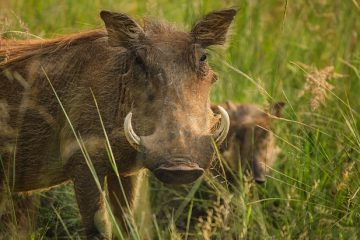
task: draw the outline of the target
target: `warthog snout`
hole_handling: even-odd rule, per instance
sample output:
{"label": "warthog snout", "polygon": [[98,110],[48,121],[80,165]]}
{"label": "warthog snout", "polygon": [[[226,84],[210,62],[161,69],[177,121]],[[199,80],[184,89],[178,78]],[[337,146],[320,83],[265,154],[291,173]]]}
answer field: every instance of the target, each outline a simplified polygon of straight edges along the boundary
{"label": "warthog snout", "polygon": [[266,172],[266,168],[265,163],[260,161],[257,159],[259,161],[254,161],[250,163],[254,177],[255,182],[259,184],[265,183],[266,181],[266,176],[265,178]]}
{"label": "warthog snout", "polygon": [[144,167],[152,171],[159,180],[168,184],[187,184],[193,182],[200,177],[209,166],[214,156],[213,143],[220,145],[225,139],[229,130],[230,122],[228,114],[222,107],[218,106],[216,110],[220,118],[215,118],[217,122],[215,129],[208,127],[203,127],[204,124],[198,122],[184,113],[174,113],[169,110],[170,114],[162,116],[154,128],[155,129],[151,134],[147,135],[141,134],[141,130],[135,130],[140,133],[139,136],[132,127],[132,112],[128,113],[124,120],[124,134],[129,144],[140,153],[139,156]]}
{"label": "warthog snout", "polygon": [[256,183],[261,184],[265,183],[266,181],[266,179],[264,175],[260,175],[262,176],[254,176],[254,179]]}
{"label": "warthog snout", "polygon": [[163,164],[158,167],[153,171],[155,176],[161,181],[168,184],[186,184],[194,182],[197,179],[204,173],[204,169],[200,167],[197,163],[192,163],[188,161],[176,159],[177,160],[171,160],[171,163],[167,163]]}

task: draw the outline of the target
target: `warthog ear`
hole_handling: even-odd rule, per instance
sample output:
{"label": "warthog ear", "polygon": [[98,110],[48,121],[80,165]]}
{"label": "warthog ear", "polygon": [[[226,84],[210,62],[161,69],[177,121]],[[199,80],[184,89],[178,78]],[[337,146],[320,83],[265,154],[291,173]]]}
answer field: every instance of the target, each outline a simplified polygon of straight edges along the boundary
{"label": "warthog ear", "polygon": [[225,108],[230,111],[233,111],[237,109],[237,105],[234,103],[230,101],[226,101],[225,104]]}
{"label": "warthog ear", "polygon": [[273,116],[280,117],[281,115],[283,107],[284,109],[285,103],[285,102],[277,102],[275,103],[271,105],[270,104],[270,108],[269,110],[270,114],[275,115]]}
{"label": "warthog ear", "polygon": [[110,46],[121,46],[127,48],[131,47],[139,41],[139,37],[143,34],[143,30],[135,21],[125,14],[106,11],[100,11],[100,15],[105,24],[108,34],[108,42]]}
{"label": "warthog ear", "polygon": [[215,11],[210,13],[201,19],[199,22],[195,24],[191,31],[191,34],[195,42],[200,44],[205,47],[212,45],[221,45],[225,43],[227,31],[237,12],[237,9],[223,9],[225,10]]}

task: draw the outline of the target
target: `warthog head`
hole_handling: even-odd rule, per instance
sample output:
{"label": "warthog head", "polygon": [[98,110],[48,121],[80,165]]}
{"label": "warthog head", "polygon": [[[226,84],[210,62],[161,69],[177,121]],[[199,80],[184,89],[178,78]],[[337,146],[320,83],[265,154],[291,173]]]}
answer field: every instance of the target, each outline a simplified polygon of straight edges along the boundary
{"label": "warthog head", "polygon": [[258,183],[264,183],[266,179],[265,176],[268,171],[268,168],[273,165],[276,160],[278,154],[281,150],[276,144],[275,139],[271,130],[272,125],[275,118],[280,116],[284,103],[280,102],[271,105],[269,109],[265,110],[261,109],[259,106],[250,104],[235,104],[228,101],[223,107],[228,111],[230,118],[231,126],[227,140],[227,145],[222,154],[229,168],[226,174],[228,179],[232,180],[234,175],[238,176],[239,170],[241,170],[246,174],[251,173],[254,180]]}
{"label": "warthog head", "polygon": [[[195,24],[190,32],[179,31],[167,24],[145,20],[142,27],[125,14],[102,11],[101,16],[106,25],[109,45],[114,48],[114,52],[118,51],[127,56],[127,66],[126,75],[128,79],[126,87],[132,100],[131,106],[124,120],[124,131],[129,144],[141,153],[143,164],[155,174],[157,178],[166,183],[175,184],[181,184],[193,182],[203,174],[204,170],[209,166],[214,154],[212,139],[219,145],[225,138],[229,128],[229,119],[225,110],[220,107],[217,115],[211,110],[209,98],[210,90],[217,77],[215,73],[211,70],[207,62],[206,48],[211,45],[224,44],[227,31],[236,13],[235,9],[228,9],[211,13]],[[213,131],[214,125],[221,126]]]}

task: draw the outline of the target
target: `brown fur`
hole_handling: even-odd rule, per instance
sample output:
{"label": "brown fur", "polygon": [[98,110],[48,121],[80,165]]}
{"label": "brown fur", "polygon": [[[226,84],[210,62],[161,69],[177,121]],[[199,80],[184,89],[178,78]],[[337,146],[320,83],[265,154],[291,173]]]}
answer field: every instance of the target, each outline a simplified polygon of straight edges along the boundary
{"label": "brown fur", "polygon": [[39,210],[40,201],[39,195],[34,195],[26,193],[24,194],[17,194],[11,197],[7,198],[7,201],[0,201],[0,239],[29,239],[29,233],[32,233],[36,226],[37,218]]}
{"label": "brown fur", "polygon": [[[0,189],[9,189],[12,193],[45,189],[72,180],[87,237],[110,238],[109,223],[107,219],[104,199],[85,160],[78,142],[80,138],[96,172],[101,189],[105,186],[105,179],[108,178],[108,191],[115,216],[122,222],[125,198],[131,207],[134,200],[135,179],[140,170],[145,167],[152,170],[160,164],[169,163],[178,156],[184,156],[204,169],[208,167],[214,155],[211,144],[211,129],[217,120],[210,108],[209,95],[212,84],[216,78],[206,62],[200,60],[207,45],[223,43],[228,28],[236,12],[232,9],[211,13],[197,23],[195,28],[189,33],[179,31],[164,24],[146,24],[143,28],[125,14],[102,11],[101,16],[105,23],[106,30],[94,30],[49,40],[11,41],[0,40],[0,153],[1,157],[0,180]],[[141,137],[142,154],[138,154],[129,144],[124,136],[123,127],[124,118],[130,110],[133,114],[133,124],[135,132]],[[117,168],[121,177],[125,196],[119,190],[119,183],[107,153],[104,130],[107,132]],[[212,43],[203,41],[210,32],[216,32]],[[103,130],[93,96],[97,101],[105,129]],[[51,87],[52,85],[67,114],[66,117]],[[218,24],[213,26],[208,24],[212,20]]]}
{"label": "brown fur", "polygon": [[222,106],[228,111],[230,117],[231,125],[230,129],[224,149],[222,149],[222,155],[229,169],[226,171],[228,180],[234,184],[234,176],[239,176],[239,171],[246,173],[252,173],[255,181],[261,183],[265,181],[265,175],[276,160],[277,156],[281,149],[276,145],[274,137],[271,131],[272,124],[275,118],[280,116],[284,103],[280,102],[273,105],[267,110],[263,110],[260,106],[249,104],[236,104],[228,102]]}

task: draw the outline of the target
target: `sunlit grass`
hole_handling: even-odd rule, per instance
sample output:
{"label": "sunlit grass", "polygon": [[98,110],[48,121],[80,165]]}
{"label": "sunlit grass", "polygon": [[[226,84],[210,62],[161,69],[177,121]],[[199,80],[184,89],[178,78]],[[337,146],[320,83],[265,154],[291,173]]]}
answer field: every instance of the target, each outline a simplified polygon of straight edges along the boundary
{"label": "sunlit grass", "polygon": [[[101,9],[122,11],[139,19],[146,14],[178,23],[183,28],[189,28],[193,22],[206,12],[225,7],[238,6],[239,10],[226,48],[211,48],[209,59],[219,78],[212,93],[212,100],[217,103],[228,99],[239,102],[267,104],[280,100],[286,102],[285,114],[276,121],[274,134],[282,150],[277,162],[270,171],[266,185],[259,186],[248,180],[241,180],[237,189],[230,191],[227,185],[208,175],[191,186],[173,189],[158,182],[150,176],[151,219],[144,222],[151,223],[152,235],[155,239],[200,238],[202,230],[194,224],[206,225],[194,217],[197,211],[214,207],[218,196],[229,200],[227,225],[231,228],[225,231],[213,223],[207,231],[214,231],[215,240],[231,236],[241,239],[356,239],[360,237],[360,129],[359,125],[360,107],[360,39],[360,11],[358,1],[309,1],[214,1],[199,1],[139,0],[130,2],[106,0],[87,1],[83,0],[75,1],[16,0],[0,3],[0,30],[3,37],[28,38],[45,38],[85,29],[101,27],[102,23],[98,15]],[[46,233],[58,228],[64,237],[78,239],[80,220],[78,213],[74,214],[76,205],[72,190],[67,186],[49,197],[55,199],[67,199],[55,205],[42,206],[40,219],[43,224],[45,215],[52,220],[32,234],[46,240]],[[343,75],[343,78],[334,78],[329,80],[335,89],[328,91],[325,104],[311,112],[309,94],[298,96],[305,83],[306,73],[299,63],[322,69],[327,66],[334,66],[335,72]],[[133,229],[132,239],[141,239],[142,224],[130,219],[129,224]],[[111,154],[111,144],[106,142],[110,163],[115,160]],[[184,229],[175,228],[183,223]],[[117,234],[121,239],[121,233],[118,228]],[[61,235],[53,235],[57,240]]]}

